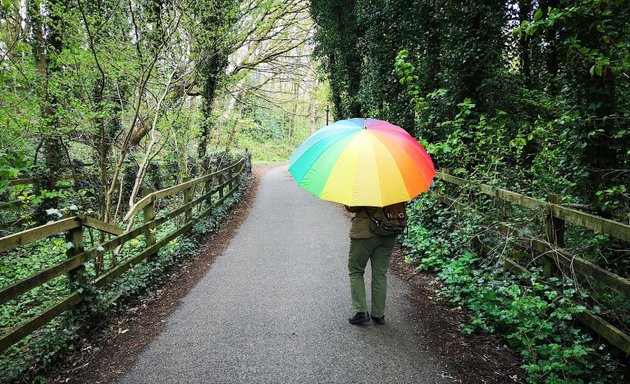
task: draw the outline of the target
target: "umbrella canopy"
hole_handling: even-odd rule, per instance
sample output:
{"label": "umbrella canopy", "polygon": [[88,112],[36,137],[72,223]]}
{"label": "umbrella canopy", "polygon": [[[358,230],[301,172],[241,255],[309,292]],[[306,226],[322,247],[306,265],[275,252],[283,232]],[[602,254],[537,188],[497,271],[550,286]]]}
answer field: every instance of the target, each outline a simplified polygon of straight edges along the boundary
{"label": "umbrella canopy", "polygon": [[296,180],[298,185],[321,199],[337,202],[350,206],[384,206],[413,199],[417,195],[427,190],[436,174],[431,159],[422,146],[403,129],[384,121],[373,119],[354,118],[335,122],[315,132],[291,154],[289,165],[289,171]]}

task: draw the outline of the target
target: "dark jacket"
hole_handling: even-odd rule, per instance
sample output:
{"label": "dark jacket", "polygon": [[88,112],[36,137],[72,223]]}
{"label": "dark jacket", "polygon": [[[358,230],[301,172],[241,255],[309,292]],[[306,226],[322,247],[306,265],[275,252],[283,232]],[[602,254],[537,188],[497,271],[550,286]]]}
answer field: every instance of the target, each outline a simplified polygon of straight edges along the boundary
{"label": "dark jacket", "polygon": [[377,236],[369,230],[370,219],[366,211],[367,209],[376,218],[380,220],[385,220],[385,214],[382,208],[372,207],[352,206],[354,207],[345,206],[346,210],[352,213],[355,213],[355,217],[353,218],[350,232],[350,238],[355,239],[365,239]]}

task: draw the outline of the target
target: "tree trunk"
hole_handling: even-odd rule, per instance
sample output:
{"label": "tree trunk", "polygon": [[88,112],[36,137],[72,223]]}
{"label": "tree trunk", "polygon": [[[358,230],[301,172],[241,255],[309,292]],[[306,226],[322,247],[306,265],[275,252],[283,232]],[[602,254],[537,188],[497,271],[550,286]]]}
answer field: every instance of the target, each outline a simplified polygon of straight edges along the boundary
{"label": "tree trunk", "polygon": [[[521,67],[525,85],[528,89],[532,88],[531,56],[530,47],[530,38],[527,34],[523,33],[519,39],[519,52]],[[528,21],[532,9],[530,0],[519,0],[519,22]]]}
{"label": "tree trunk", "polygon": [[209,54],[211,58],[202,71],[203,75],[205,76],[204,83],[202,111],[202,120],[200,137],[198,149],[198,155],[200,159],[205,158],[207,151],[207,147],[211,140],[211,134],[214,123],[213,111],[214,103],[220,75],[225,67],[226,60],[220,57],[221,54],[215,50]]}
{"label": "tree trunk", "polygon": [[[556,83],[556,79],[559,73],[558,55],[559,55],[558,43],[559,38],[557,29],[554,27],[549,27],[545,32],[545,39],[547,43],[545,58],[546,69],[551,79],[548,85],[548,89],[552,94],[557,95],[560,87]],[[548,7],[557,8],[559,5],[559,0],[541,0],[540,5],[544,18],[548,17]]]}
{"label": "tree trunk", "polygon": [[[58,0],[49,1],[50,7],[44,11],[40,9],[40,4],[36,1],[29,2],[27,8],[29,15],[32,31],[33,45],[38,77],[38,93],[40,101],[40,110],[43,124],[44,140],[43,146],[45,163],[44,172],[36,187],[37,192],[44,190],[53,191],[56,187],[56,183],[60,178],[63,165],[63,155],[64,151],[57,112],[59,100],[55,94],[50,92],[49,82],[53,74],[59,71],[60,67],[58,58],[62,50],[62,37],[60,31],[62,27],[62,17],[56,13],[66,3]],[[44,210],[58,207],[58,198],[44,198],[34,214],[35,219],[41,224],[49,220]]]}
{"label": "tree trunk", "polygon": [[293,96],[294,103],[292,108],[292,112],[290,118],[290,122],[288,132],[288,137],[292,139],[295,129],[295,125],[296,115],[298,111],[299,89],[298,84],[294,82],[293,87]]}

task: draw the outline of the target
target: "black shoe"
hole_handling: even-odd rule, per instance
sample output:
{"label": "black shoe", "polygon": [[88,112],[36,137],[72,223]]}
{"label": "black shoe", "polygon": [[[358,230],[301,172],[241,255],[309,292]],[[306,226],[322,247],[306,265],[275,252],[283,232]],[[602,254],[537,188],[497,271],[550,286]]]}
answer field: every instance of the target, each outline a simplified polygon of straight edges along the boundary
{"label": "black shoe", "polygon": [[351,318],[349,318],[349,322],[350,324],[359,325],[366,323],[370,321],[370,317],[368,312],[358,312]]}
{"label": "black shoe", "polygon": [[371,318],[376,324],[383,325],[385,324],[385,316],[379,317],[371,316]]}

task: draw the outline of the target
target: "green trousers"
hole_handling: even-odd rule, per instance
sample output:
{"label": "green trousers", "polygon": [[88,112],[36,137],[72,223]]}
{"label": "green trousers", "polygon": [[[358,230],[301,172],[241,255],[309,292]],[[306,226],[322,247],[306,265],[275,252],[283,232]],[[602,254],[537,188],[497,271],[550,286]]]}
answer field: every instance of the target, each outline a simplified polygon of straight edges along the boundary
{"label": "green trousers", "polygon": [[371,295],[372,299],[371,308],[371,314],[376,317],[380,317],[384,316],[387,287],[387,272],[389,264],[389,260],[396,241],[396,237],[384,237],[377,236],[367,239],[351,239],[348,263],[348,267],[350,282],[352,305],[353,312],[363,312],[368,311],[366,299],[366,294],[364,280],[364,272],[369,259],[371,262],[372,277],[371,286]]}

